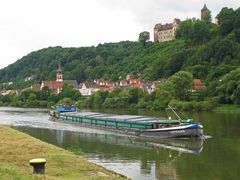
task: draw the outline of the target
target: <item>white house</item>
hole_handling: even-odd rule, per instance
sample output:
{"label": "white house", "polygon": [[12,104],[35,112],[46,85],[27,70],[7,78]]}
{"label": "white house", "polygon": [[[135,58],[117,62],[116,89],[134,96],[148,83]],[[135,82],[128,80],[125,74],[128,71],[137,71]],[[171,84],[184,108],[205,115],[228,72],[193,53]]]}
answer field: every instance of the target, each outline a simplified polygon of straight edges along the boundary
{"label": "white house", "polygon": [[82,96],[90,96],[95,92],[99,90],[100,89],[98,89],[96,84],[86,83],[81,83],[79,86],[79,92],[80,92]]}

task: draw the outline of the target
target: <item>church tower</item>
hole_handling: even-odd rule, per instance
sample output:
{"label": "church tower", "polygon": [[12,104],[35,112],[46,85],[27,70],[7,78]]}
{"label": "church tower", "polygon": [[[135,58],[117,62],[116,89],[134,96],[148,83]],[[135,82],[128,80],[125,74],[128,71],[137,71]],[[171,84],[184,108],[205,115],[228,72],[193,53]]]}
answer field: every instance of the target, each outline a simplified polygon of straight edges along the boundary
{"label": "church tower", "polygon": [[63,78],[61,66],[60,61],[59,61],[57,73],[56,80],[58,82],[63,82]]}
{"label": "church tower", "polygon": [[203,20],[206,15],[206,14],[209,10],[206,5],[205,3],[204,6],[201,10],[201,20]]}

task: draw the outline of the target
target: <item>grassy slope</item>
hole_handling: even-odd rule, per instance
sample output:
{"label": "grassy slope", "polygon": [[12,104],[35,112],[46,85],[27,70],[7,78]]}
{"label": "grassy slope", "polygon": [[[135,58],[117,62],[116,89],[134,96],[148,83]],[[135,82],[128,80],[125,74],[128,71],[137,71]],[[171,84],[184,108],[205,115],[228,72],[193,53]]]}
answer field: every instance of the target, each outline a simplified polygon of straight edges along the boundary
{"label": "grassy slope", "polygon": [[[74,154],[70,152],[54,146],[43,142],[30,136],[23,133],[17,131],[8,127],[0,126],[0,180],[8,179],[9,180],[13,180],[50,179],[67,179],[71,180],[88,179],[124,179],[124,178],[116,174],[94,164],[89,162],[82,157]],[[32,167],[28,164],[29,160],[38,157],[42,157],[47,160],[45,172],[45,175],[32,175]]]}

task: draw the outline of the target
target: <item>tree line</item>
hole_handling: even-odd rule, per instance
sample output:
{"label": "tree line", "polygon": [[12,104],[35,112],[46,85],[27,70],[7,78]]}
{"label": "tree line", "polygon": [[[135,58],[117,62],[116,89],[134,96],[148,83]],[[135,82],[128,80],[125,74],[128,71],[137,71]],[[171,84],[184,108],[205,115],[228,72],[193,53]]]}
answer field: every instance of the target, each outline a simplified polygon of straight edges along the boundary
{"label": "tree line", "polygon": [[[38,83],[44,80],[55,80],[57,65],[60,60],[62,64],[64,79],[76,79],[79,83],[89,81],[100,78],[116,81],[123,78],[130,72],[139,76],[139,78],[152,81],[163,78],[173,80],[176,74],[183,71],[189,73],[192,78],[197,78],[202,80],[208,88],[193,98],[188,94],[182,95],[178,98],[177,94],[182,92],[181,88],[174,90],[174,83],[166,82],[167,83],[157,88],[156,92],[150,95],[141,90],[116,90],[110,93],[104,92],[98,92],[89,98],[80,98],[80,103],[95,106],[99,105],[107,107],[115,105],[123,107],[127,104],[131,106],[156,108],[168,103],[180,104],[184,102],[181,106],[192,106],[192,104],[196,104],[194,98],[203,103],[210,102],[228,104],[239,104],[240,88],[239,75],[240,77],[240,9],[223,8],[217,16],[218,24],[211,23],[211,18],[210,13],[204,20],[189,19],[181,23],[177,32],[177,39],[172,41],[157,43],[148,41],[149,34],[144,32],[138,42],[125,41],[117,43],[111,43],[99,44],[98,46],[74,48],[50,47],[31,53],[0,71],[0,82],[5,82],[12,81],[15,83],[8,88],[17,89],[27,87],[31,84]],[[36,75],[36,79],[25,83],[24,78],[31,75]],[[134,99],[134,93],[138,93],[138,104]],[[20,102],[27,102],[22,96]],[[174,81],[185,82],[181,78]],[[40,96],[36,95],[37,100]],[[34,100],[33,96],[29,99]],[[189,93],[189,90],[184,91]],[[50,99],[49,102],[54,102]]]}
{"label": "tree line", "polygon": [[40,107],[45,108],[50,107],[56,104],[56,103],[68,101],[69,102],[78,101],[81,97],[81,93],[77,90],[71,85],[67,84],[64,84],[62,91],[58,94],[52,93],[48,87],[44,87],[41,91],[37,91],[29,89],[22,92],[18,94],[16,93],[3,96],[4,95],[0,95],[0,106],[6,106],[25,107],[33,107],[31,108]]}

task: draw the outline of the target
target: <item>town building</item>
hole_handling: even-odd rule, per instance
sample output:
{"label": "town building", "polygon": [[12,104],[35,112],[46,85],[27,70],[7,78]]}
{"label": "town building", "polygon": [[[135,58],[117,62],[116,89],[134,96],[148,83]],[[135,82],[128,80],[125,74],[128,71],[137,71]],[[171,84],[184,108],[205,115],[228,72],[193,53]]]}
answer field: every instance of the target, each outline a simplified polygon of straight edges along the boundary
{"label": "town building", "polygon": [[61,65],[60,61],[59,61],[57,73],[56,78],[56,82],[63,82],[63,78]]}
{"label": "town building", "polygon": [[167,23],[163,25],[161,24],[160,23],[155,25],[154,30],[154,42],[161,42],[173,40],[177,37],[176,36],[177,29],[181,21],[180,20],[180,19],[175,18],[173,22],[171,23]]}
{"label": "town building", "polygon": [[82,96],[90,96],[95,92],[99,90],[97,87],[97,84],[93,83],[80,83],[79,86],[79,92],[80,92]]}
{"label": "town building", "polygon": [[[155,25],[154,30],[154,42],[161,42],[173,40],[176,38],[176,34],[177,30],[178,27],[181,22],[180,19],[175,18],[172,23],[161,24],[161,23]],[[205,19],[204,18],[210,11],[207,7],[205,3],[203,7],[201,10],[201,20]],[[217,19],[216,22],[217,24]]]}
{"label": "town building", "polygon": [[24,80],[25,82],[30,81],[35,79],[37,77],[34,75],[33,75],[26,77]]}
{"label": "town building", "polygon": [[100,86],[114,86],[117,85],[113,82],[109,80],[101,79],[96,79],[92,82]]}
{"label": "town building", "polygon": [[128,74],[127,73],[126,80],[129,81],[136,78],[136,76],[132,73]]}
{"label": "town building", "polygon": [[48,87],[50,90],[52,92],[56,94],[59,94],[60,93],[62,88],[64,84],[63,79],[62,71],[60,62],[59,61],[58,68],[56,76],[56,81],[42,81],[41,85],[41,89],[40,87],[41,91],[44,87]]}
{"label": "town building", "polygon": [[56,94],[59,94],[60,93],[62,88],[64,84],[69,84],[73,86],[73,87],[77,89],[78,88],[78,84],[76,80],[63,80],[63,77],[62,70],[60,62],[59,61],[56,77],[56,81],[42,81],[40,89],[42,90],[43,88],[47,86],[50,90],[52,92]]}
{"label": "town building", "polygon": [[156,87],[164,83],[165,81],[165,79],[160,79],[162,80],[152,81],[154,82],[149,82],[145,84],[145,88],[150,95],[152,93],[158,88]]}
{"label": "town building", "polygon": [[120,80],[119,83],[119,87],[124,88],[130,87],[129,86],[129,85],[128,81],[123,79],[124,80]]}
{"label": "town building", "polygon": [[64,82],[47,81],[42,81],[41,87],[41,91],[44,87],[48,87],[52,93],[58,94],[60,93],[62,88],[64,84]]}
{"label": "town building", "polygon": [[40,91],[41,89],[41,84],[34,84],[33,86],[32,84],[30,88],[34,91]]}
{"label": "town building", "polygon": [[0,95],[4,96],[7,95],[14,94],[18,94],[18,91],[16,90],[3,90],[5,91],[0,91]]}

